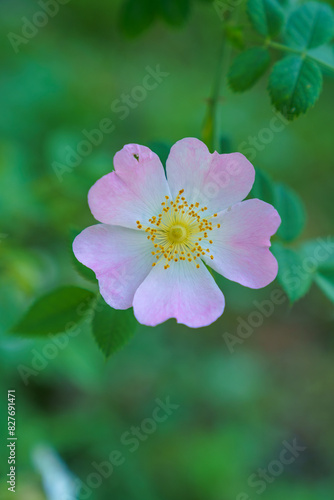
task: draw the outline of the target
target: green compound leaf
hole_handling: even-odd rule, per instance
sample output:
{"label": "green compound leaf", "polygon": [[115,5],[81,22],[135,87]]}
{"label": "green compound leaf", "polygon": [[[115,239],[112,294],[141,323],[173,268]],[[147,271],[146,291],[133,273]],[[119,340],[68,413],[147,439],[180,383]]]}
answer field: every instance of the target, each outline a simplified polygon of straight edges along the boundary
{"label": "green compound leaf", "polygon": [[106,358],[108,358],[127,343],[134,334],[137,323],[134,317],[132,309],[124,310],[115,310],[105,303],[102,297],[99,297],[96,307],[96,311],[92,323],[92,329],[93,335],[99,347]]}
{"label": "green compound leaf", "polygon": [[119,21],[120,28],[128,37],[135,37],[139,35],[151,26],[156,17],[157,12],[156,11],[155,4],[150,0],[126,0],[121,7]]}
{"label": "green compound leaf", "polygon": [[334,302],[334,270],[321,270],[323,271],[318,271],[315,275],[314,279],[316,283],[326,296],[333,302]]}
{"label": "green compound leaf", "polygon": [[304,112],[314,105],[320,94],[322,87],[322,74],[318,64],[311,60],[297,55],[293,55],[287,57],[276,63],[273,67],[269,80],[268,88],[271,98],[273,104],[277,110],[290,120]]}
{"label": "green compound leaf", "polygon": [[282,28],[285,18],[284,11],[279,3],[275,0],[248,0],[247,5],[247,12],[250,20],[255,30],[263,36],[266,37],[268,36],[273,37],[279,34]]}
{"label": "green compound leaf", "polygon": [[334,35],[334,13],[331,7],[326,4],[312,1],[304,4],[292,13],[287,22],[285,37],[289,46],[306,50],[320,46],[330,41]]}
{"label": "green compound leaf", "polygon": [[94,293],[88,290],[73,286],[68,286],[59,288],[42,297],[35,302],[22,318],[11,330],[12,333],[16,333],[24,335],[39,336],[64,332],[69,326],[81,322],[88,313],[96,296]]}
{"label": "green compound leaf", "polygon": [[251,88],[267,69],[270,63],[270,55],[267,49],[259,47],[254,47],[243,52],[235,58],[230,68],[228,75],[229,86],[236,92],[241,92]]}
{"label": "green compound leaf", "polygon": [[323,45],[320,47],[308,50],[308,56],[309,56],[320,65],[323,73],[326,74],[333,75],[334,71],[334,49],[333,45]]}
{"label": "green compound leaf", "polygon": [[167,23],[172,26],[181,26],[187,19],[189,15],[190,9],[190,0],[156,0],[158,6],[158,10],[160,14]]}
{"label": "green compound leaf", "polygon": [[254,184],[250,194],[252,198],[257,198],[273,205],[274,205],[275,201],[275,185],[271,179],[268,174],[261,170],[256,169],[256,174]]}
{"label": "green compound leaf", "polygon": [[290,302],[293,303],[305,295],[309,290],[311,286],[314,274],[304,267],[302,256],[296,251],[285,247],[278,243],[275,243],[270,247],[278,262],[278,273],[277,277],[278,281],[289,298]]}
{"label": "green compound leaf", "polygon": [[304,206],[303,203],[297,194],[289,187],[283,184],[275,184],[275,198],[274,205],[281,217],[282,222],[277,232],[277,235],[284,240],[290,242],[299,236],[304,228],[306,219]]}

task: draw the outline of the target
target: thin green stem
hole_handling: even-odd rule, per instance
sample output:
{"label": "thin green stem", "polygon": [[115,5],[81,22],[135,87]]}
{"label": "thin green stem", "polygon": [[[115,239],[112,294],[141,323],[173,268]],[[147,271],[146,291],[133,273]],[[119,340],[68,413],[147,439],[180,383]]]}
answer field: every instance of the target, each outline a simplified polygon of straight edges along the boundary
{"label": "thin green stem", "polygon": [[279,43],[275,42],[271,40],[267,40],[266,43],[266,45],[272,48],[286,52],[294,53],[297,54],[301,55],[304,53],[300,51],[300,50],[289,47]]}

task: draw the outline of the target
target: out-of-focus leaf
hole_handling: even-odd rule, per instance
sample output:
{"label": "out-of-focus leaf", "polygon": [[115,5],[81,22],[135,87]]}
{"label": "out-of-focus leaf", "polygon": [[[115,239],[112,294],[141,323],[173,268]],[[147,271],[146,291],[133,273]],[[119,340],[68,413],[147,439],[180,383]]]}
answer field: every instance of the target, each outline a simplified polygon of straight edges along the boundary
{"label": "out-of-focus leaf", "polygon": [[232,46],[233,46],[237,49],[242,50],[245,48],[245,42],[244,37],[243,30],[242,26],[226,23],[224,27],[224,32],[227,39],[228,39]]}
{"label": "out-of-focus leaf", "polygon": [[151,26],[157,14],[156,2],[149,0],[126,0],[123,4],[121,8],[119,22],[121,30],[127,35],[131,37],[136,37]]}
{"label": "out-of-focus leaf", "polygon": [[165,21],[169,24],[173,26],[179,26],[183,24],[186,20],[189,14],[190,10],[190,0],[155,0],[157,4],[159,12]]}
{"label": "out-of-focus leaf", "polygon": [[317,271],[314,278],[316,283],[319,287],[329,299],[333,302],[334,302],[334,270],[323,270],[321,271]]}
{"label": "out-of-focus leaf", "polygon": [[21,320],[11,329],[11,332],[26,335],[44,336],[44,335],[60,333],[66,330],[69,324],[78,323],[85,317],[89,310],[95,297],[94,293],[88,290],[73,286],[65,286],[57,289],[38,299],[25,314]]}
{"label": "out-of-focus leaf", "polygon": [[228,76],[229,85],[234,91],[239,92],[244,91],[252,87],[260,77],[261,77],[268,67],[270,63],[270,55],[268,49],[261,47],[253,47],[241,53],[234,59],[229,71]]}
{"label": "out-of-focus leaf", "polygon": [[94,271],[93,271],[89,268],[85,266],[77,260],[73,252],[72,245],[73,242],[75,238],[80,232],[80,231],[72,229],[71,228],[70,235],[70,250],[71,260],[76,271],[84,278],[91,282],[96,283],[97,281]]}
{"label": "out-of-focus leaf", "polygon": [[93,335],[99,347],[106,358],[107,358],[127,343],[134,334],[137,322],[134,317],[132,309],[124,310],[116,310],[112,308],[100,297],[97,303],[96,310],[92,323],[92,329]]}
{"label": "out-of-focus leaf", "polygon": [[223,154],[227,154],[232,152],[232,141],[230,136],[225,134],[221,135],[221,136],[219,141],[220,149],[219,153]]}
{"label": "out-of-focus leaf", "polygon": [[256,174],[254,184],[250,194],[252,198],[257,198],[273,205],[275,201],[275,186],[270,177],[262,170],[256,169]]}
{"label": "out-of-focus leaf", "polygon": [[280,32],[284,22],[284,11],[279,3],[275,0],[248,0],[247,5],[247,12],[254,29],[259,33],[265,37],[270,36],[272,37],[276,35]]}
{"label": "out-of-focus leaf", "polygon": [[202,131],[202,139],[203,141],[207,146],[211,153],[212,151],[213,153],[214,145],[214,135],[215,115],[214,108],[213,104],[211,100],[209,100],[207,109],[203,124]]}
{"label": "out-of-focus leaf", "polygon": [[289,187],[283,184],[275,184],[275,198],[274,205],[281,217],[282,222],[276,234],[285,241],[292,241],[300,235],[305,225],[306,217],[303,203],[297,194]]}
{"label": "out-of-focus leaf", "polygon": [[334,16],[333,9],[328,5],[324,3],[311,1],[302,5],[292,13],[287,22],[285,37],[288,45],[295,48],[299,48],[303,50],[314,48],[324,44],[330,41],[334,34]]}
{"label": "out-of-focus leaf", "polygon": [[334,237],[329,236],[327,237],[319,237],[315,240],[308,241],[302,244],[299,250],[303,257],[309,261],[309,265],[313,265],[319,270],[334,270]]}
{"label": "out-of-focus leaf", "polygon": [[271,249],[278,262],[278,272],[277,279],[289,298],[290,302],[292,303],[304,296],[309,290],[312,284],[313,272],[304,266],[303,259],[301,255],[295,250],[285,247],[278,243],[273,243]]}
{"label": "out-of-focus leaf", "polygon": [[314,105],[320,94],[322,87],[322,73],[317,63],[309,59],[296,55],[292,55],[281,60],[274,65],[269,79],[268,88],[274,107],[290,120],[305,112]]}
{"label": "out-of-focus leaf", "polygon": [[333,45],[323,45],[323,46],[312,49],[308,51],[308,55],[310,55],[315,61],[319,63],[323,72],[327,74],[333,75],[334,69],[334,49]]}
{"label": "out-of-focus leaf", "polygon": [[148,144],[148,147],[154,152],[158,155],[165,169],[166,165],[166,161],[170,151],[171,147],[171,145],[167,143],[160,141],[155,141]]}

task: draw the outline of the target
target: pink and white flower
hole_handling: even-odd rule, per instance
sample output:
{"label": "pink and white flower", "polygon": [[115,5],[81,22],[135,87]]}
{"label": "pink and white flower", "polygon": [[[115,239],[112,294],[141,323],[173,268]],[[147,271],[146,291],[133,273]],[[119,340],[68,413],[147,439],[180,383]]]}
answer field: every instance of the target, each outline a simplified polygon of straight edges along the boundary
{"label": "pink and white flower", "polygon": [[84,229],[74,240],[73,250],[77,259],[95,272],[102,297],[112,308],[123,309],[133,307],[136,318],[142,324],[153,326],[172,318],[192,328],[207,326],[216,320],[223,312],[225,304],[224,296],[214,280],[206,265],[227,278],[248,287],[256,289],[268,285],[277,276],[278,264],[270,250],[270,237],[277,231],[281,219],[273,206],[257,199],[243,200],[251,190],[256,175],[252,164],[240,153],[222,154],[210,153],[204,143],[194,138],[187,138],[177,142],[171,149],[166,165],[167,179],[158,156],[147,147],[134,144],[127,145],[113,157],[115,170],[98,180],[89,191],[88,200],[92,214],[101,223]]}

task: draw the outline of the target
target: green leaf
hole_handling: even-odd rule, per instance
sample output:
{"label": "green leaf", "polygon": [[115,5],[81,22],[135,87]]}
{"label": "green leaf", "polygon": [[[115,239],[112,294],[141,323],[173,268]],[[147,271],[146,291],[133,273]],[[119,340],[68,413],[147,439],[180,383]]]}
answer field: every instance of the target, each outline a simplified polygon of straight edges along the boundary
{"label": "green leaf", "polygon": [[289,46],[306,50],[320,46],[330,41],[334,34],[334,14],[332,8],[328,5],[323,3],[310,1],[304,4],[292,13],[287,22],[285,37]]}
{"label": "green leaf", "polygon": [[150,0],[126,0],[123,4],[120,13],[119,24],[122,31],[130,37],[135,37],[139,35],[151,26],[157,14],[156,10],[155,3]]}
{"label": "green leaf", "polygon": [[334,270],[325,270],[321,271],[318,271],[315,275],[314,279],[318,286],[331,301],[334,302]]}
{"label": "green leaf", "polygon": [[250,194],[252,198],[257,198],[273,205],[274,205],[275,201],[275,185],[272,181],[270,177],[262,170],[256,169],[255,181]]}
{"label": "green leaf", "polygon": [[291,120],[295,117],[305,112],[314,105],[320,94],[322,87],[322,73],[317,63],[309,59],[297,55],[293,55],[287,57],[276,63],[273,67],[269,80],[268,88],[273,105],[286,117]]}
{"label": "green leaf", "polygon": [[309,290],[311,286],[313,277],[313,273],[304,268],[302,256],[295,250],[285,247],[278,243],[275,243],[270,247],[278,262],[278,273],[277,277],[278,281],[289,298],[290,302],[293,303],[305,295]]}
{"label": "green leaf", "polygon": [[283,184],[275,184],[275,198],[274,205],[281,217],[282,222],[276,234],[285,241],[291,241],[298,237],[304,228],[306,217],[303,203],[297,194],[289,187]]}
{"label": "green leaf", "polygon": [[259,33],[265,37],[273,37],[279,34],[283,25],[285,17],[284,15],[284,11],[280,5],[276,0],[248,0],[247,5],[247,12],[254,29]]}
{"label": "green leaf", "polygon": [[124,310],[116,310],[112,308],[104,301],[102,297],[99,297],[94,317],[92,323],[92,329],[93,335],[99,347],[107,359],[115,352],[128,342],[130,338],[134,335],[137,323],[134,317],[132,309]]}
{"label": "green leaf", "polygon": [[243,52],[236,56],[231,66],[227,77],[231,88],[237,92],[245,91],[254,85],[257,80],[261,77],[268,67],[270,63],[270,55],[267,49],[260,47],[254,47]]}
{"label": "green leaf", "polygon": [[11,330],[12,333],[41,336],[63,332],[74,323],[78,323],[83,320],[91,307],[95,294],[88,290],[73,286],[68,286],[59,288],[42,297],[35,302],[22,318]]}
{"label": "green leaf", "polygon": [[313,265],[317,270],[334,270],[334,237],[329,236],[327,237],[319,237],[315,240],[311,240],[306,242],[302,244],[299,250],[303,257],[307,261],[309,266]]}
{"label": "green leaf", "polygon": [[70,249],[71,261],[75,269],[82,277],[91,282],[96,283],[97,283],[97,281],[95,273],[89,268],[85,266],[77,260],[73,252],[72,245],[75,238],[80,232],[80,231],[71,228],[70,233],[70,238],[71,244]]}
{"label": "green leaf", "polygon": [[308,51],[308,56],[309,56],[320,65],[323,72],[328,74],[333,75],[334,69],[334,49],[333,45],[324,45]]}
{"label": "green leaf", "polygon": [[179,26],[183,24],[188,17],[190,10],[190,0],[156,0],[158,7],[159,12],[165,21],[172,26]]}

